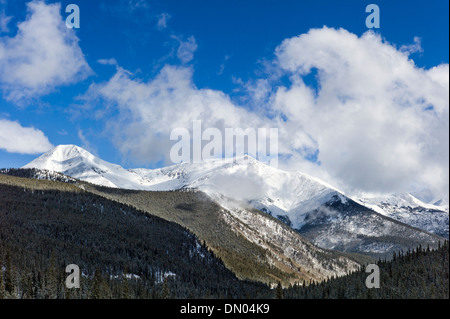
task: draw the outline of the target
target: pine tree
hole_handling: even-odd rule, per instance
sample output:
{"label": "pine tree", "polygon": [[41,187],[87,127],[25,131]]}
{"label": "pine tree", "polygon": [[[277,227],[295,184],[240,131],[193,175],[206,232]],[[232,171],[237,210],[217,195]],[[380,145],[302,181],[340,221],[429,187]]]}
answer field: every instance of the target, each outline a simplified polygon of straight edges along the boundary
{"label": "pine tree", "polygon": [[102,277],[101,284],[102,298],[109,299],[111,298],[111,291],[106,278]]}
{"label": "pine tree", "polygon": [[48,298],[52,299],[56,299],[58,297],[57,276],[57,271],[55,257],[55,253],[53,249],[52,251],[49,268],[48,275],[48,282],[47,284]]}
{"label": "pine tree", "polygon": [[14,283],[15,281],[13,277],[13,268],[12,263],[10,250],[8,249],[6,253],[6,261],[5,280],[5,288],[6,294],[11,296],[14,294],[15,290]]}
{"label": "pine tree", "polygon": [[276,288],[276,299],[283,299],[283,289],[280,281],[279,280]]}
{"label": "pine tree", "polygon": [[162,299],[170,299],[170,291],[168,287],[168,277],[165,277],[163,284],[161,296]]}
{"label": "pine tree", "polygon": [[23,289],[23,298],[29,299],[33,299],[34,298],[33,289],[33,278],[31,273],[28,273],[26,276],[22,289]]}
{"label": "pine tree", "polygon": [[92,281],[91,294],[91,298],[94,299],[101,299],[104,297],[102,291],[102,276],[101,272],[99,268],[97,268],[94,274],[93,280]]}
{"label": "pine tree", "polygon": [[129,288],[127,274],[127,267],[125,267],[124,270],[122,278],[121,296],[121,299],[129,299],[130,297],[129,292]]}
{"label": "pine tree", "polygon": [[1,262],[1,258],[0,261],[0,299],[4,299],[6,298],[5,281],[4,283],[3,267]]}

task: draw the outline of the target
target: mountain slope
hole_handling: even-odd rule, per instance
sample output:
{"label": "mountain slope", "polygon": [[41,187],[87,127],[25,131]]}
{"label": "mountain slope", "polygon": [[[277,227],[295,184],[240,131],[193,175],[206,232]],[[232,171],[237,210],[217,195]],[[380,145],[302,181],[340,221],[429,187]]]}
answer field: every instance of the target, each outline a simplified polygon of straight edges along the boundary
{"label": "mountain slope", "polygon": [[[46,191],[60,189],[66,192],[85,193],[91,193],[113,201],[118,202],[183,226],[196,235],[211,250],[223,261],[227,268],[231,270],[241,279],[248,279],[263,282],[268,284],[280,281],[285,285],[292,283],[312,280],[321,281],[330,276],[340,276],[358,268],[359,264],[355,262],[353,256],[325,250],[315,246],[303,238],[296,232],[280,221],[266,214],[256,211],[249,211],[244,213],[252,222],[244,223],[241,218],[224,209],[211,200],[206,194],[196,191],[182,191],[154,192],[109,188],[79,181],[73,184],[17,177],[0,174],[0,184],[24,187]],[[8,173],[22,176],[28,174],[18,171]]]}
{"label": "mountain slope", "polygon": [[133,169],[127,170],[118,165],[112,164],[100,159],[83,149],[74,145],[60,145],[27,164],[22,168],[34,168],[60,172],[69,176],[103,186],[120,188],[159,191],[163,191],[187,188],[195,188],[214,195],[218,194],[239,201],[248,202],[252,207],[266,211],[275,216],[288,216],[296,229],[301,227],[305,213],[314,209],[325,203],[334,195],[344,196],[342,192],[319,180],[300,172],[288,172],[270,167],[248,156],[235,159],[225,159],[211,160],[200,163],[183,163],[158,169]]}
{"label": "mountain slope", "polygon": [[409,193],[405,193],[403,194],[395,194],[387,196],[360,199],[359,202],[379,213],[404,223],[447,238],[449,237],[449,208],[442,200],[438,200],[439,205],[425,203]]}
{"label": "mountain slope", "polygon": [[308,213],[305,220],[305,226],[298,230],[302,235],[321,247],[329,249],[334,249],[347,252],[353,252],[364,253],[379,258],[390,258],[394,252],[403,251],[414,248],[420,245],[424,246],[437,247],[439,242],[445,239],[438,236],[408,225],[378,213],[352,200],[343,201],[337,197],[316,209]]}
{"label": "mountain slope", "polygon": [[[230,298],[245,298],[247,294],[269,298],[271,294],[267,286],[253,282],[240,281],[195,235],[179,225],[131,207],[82,190],[73,184],[69,185],[59,182],[32,180],[8,176],[0,174],[0,275],[6,279],[6,297],[19,298],[117,298],[157,298],[164,294],[164,279],[173,298],[201,298],[226,296]],[[65,288],[65,267],[70,264],[77,264],[82,271],[81,288],[70,291]],[[101,289],[95,289],[95,280],[100,272],[102,277]],[[8,274],[12,271],[14,278],[8,288]],[[129,279],[124,279],[126,272]]]}
{"label": "mountain slope", "polygon": [[[88,152],[74,145],[60,145],[25,166],[59,171],[70,176],[104,186],[140,190],[164,191],[182,189],[198,189],[209,195],[212,199],[231,212],[251,211],[255,208],[281,220],[293,229],[297,230],[321,247],[357,252],[387,255],[398,249],[409,249],[418,243],[436,245],[440,238],[416,228],[406,227],[405,223],[411,222],[416,227],[427,226],[427,222],[414,223],[414,218],[400,219],[400,214],[388,213],[367,200],[353,200],[337,189],[317,179],[300,172],[283,171],[266,165],[248,156],[232,159],[219,159],[206,161],[199,163],[183,163],[157,169],[125,169],[97,158]],[[444,224],[432,224],[424,229],[441,234],[448,233],[448,214],[443,214]],[[375,229],[394,229],[398,230],[395,236],[383,236]],[[365,236],[369,241],[353,240]],[[442,218],[437,215],[430,214],[431,218]],[[375,226],[364,229],[363,224]],[[361,227],[349,227],[354,224],[361,224]],[[374,239],[378,244],[373,247]],[[395,213],[400,211],[393,207]],[[327,217],[323,219],[324,211]]]}

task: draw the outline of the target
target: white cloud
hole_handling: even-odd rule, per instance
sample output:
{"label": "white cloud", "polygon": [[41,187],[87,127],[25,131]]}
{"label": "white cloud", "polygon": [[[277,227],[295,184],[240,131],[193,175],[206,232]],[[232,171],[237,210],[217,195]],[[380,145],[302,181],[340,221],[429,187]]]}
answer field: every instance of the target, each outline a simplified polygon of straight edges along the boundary
{"label": "white cloud", "polygon": [[10,21],[12,18],[11,16],[7,16],[5,13],[4,9],[3,8],[0,12],[0,33],[9,32],[9,28],[8,25]]}
{"label": "white cloud", "polygon": [[402,45],[399,50],[408,54],[412,54],[418,52],[423,52],[423,50],[421,46],[421,38],[417,37],[414,37],[414,44],[406,45]]}
{"label": "white cloud", "polygon": [[145,0],[128,0],[128,10],[131,12],[133,12],[137,10],[140,10],[149,8],[149,3]]}
{"label": "white cloud", "polygon": [[155,78],[147,82],[143,82],[133,78],[131,73],[119,68],[116,74],[106,83],[92,85],[85,97],[88,101],[102,99],[109,108],[113,108],[113,114],[117,108],[120,114],[108,122],[108,130],[112,135],[114,141],[123,154],[129,154],[133,159],[146,163],[166,160],[166,163],[170,163],[169,158],[170,149],[174,142],[169,140],[170,132],[175,128],[186,128],[191,130],[193,120],[201,120],[203,128],[212,127],[217,127],[222,129],[226,127],[263,127],[260,118],[244,109],[236,106],[232,103],[229,97],[222,92],[208,89],[198,89],[192,82],[192,69],[185,67],[165,66]]}
{"label": "white cloud", "polygon": [[[411,50],[398,50],[370,31],[359,37],[345,30],[322,28],[284,41],[276,50],[278,65],[291,76],[292,87],[280,87],[273,98],[273,108],[286,116],[288,120],[283,125],[286,134],[291,136],[290,148],[295,149],[304,147],[318,150],[322,169],[350,189],[384,192],[398,191],[425,184],[436,191],[448,194],[449,160],[449,89],[448,85],[449,69],[448,63],[428,70],[418,68],[408,56]],[[313,68],[318,70],[318,81],[321,89],[316,94],[312,88],[304,84],[302,77],[310,73]]]}
{"label": "white cloud", "polygon": [[[167,159],[172,142],[169,138],[170,131],[176,127],[191,128],[192,120],[202,120],[204,127],[238,127],[242,128],[279,127],[280,166],[289,169],[298,169],[323,179],[347,192],[361,191],[386,193],[409,190],[426,186],[448,198],[449,154],[449,67],[446,63],[430,69],[418,68],[409,57],[410,50],[400,50],[370,31],[359,37],[343,29],[337,30],[324,27],[283,41],[277,49],[273,65],[267,68],[271,73],[248,84],[237,81],[248,90],[249,98],[245,107],[237,106],[224,92],[197,88],[192,81],[192,68],[185,67],[165,66],[155,78],[145,82],[135,79],[132,74],[119,67],[116,74],[106,83],[92,85],[85,98],[103,102],[114,116],[108,120],[108,131],[121,152],[140,162],[149,163]],[[313,70],[317,71],[316,79],[318,88],[305,84],[304,80]],[[275,79],[287,74],[291,83],[286,85]],[[320,164],[306,160],[316,155]],[[191,56],[185,59],[179,58],[184,62],[192,60]]]}
{"label": "white cloud", "polygon": [[111,59],[101,59],[97,60],[98,63],[104,65],[112,65],[117,67],[118,65],[117,61],[113,58],[109,58]]}
{"label": "white cloud", "polygon": [[158,14],[157,28],[160,30],[167,28],[167,24],[168,20],[172,17],[167,13],[163,13],[159,15]]}
{"label": "white cloud", "polygon": [[31,1],[27,5],[28,14],[26,20],[18,24],[18,34],[14,37],[0,37],[0,85],[7,100],[19,103],[27,99],[37,97],[50,92],[56,87],[73,83],[85,78],[92,72],[88,65],[78,44],[79,40],[76,35],[74,30],[67,28],[60,14],[60,4],[46,4],[41,1]]}
{"label": "white cloud", "polygon": [[92,144],[85,135],[81,129],[78,129],[78,138],[80,139],[81,143],[81,147],[85,149],[91,153],[97,156],[98,156],[98,152],[97,147],[92,145]]}
{"label": "white cloud", "polygon": [[42,131],[31,127],[23,127],[17,122],[4,119],[0,119],[0,149],[3,149],[10,153],[33,154],[42,153],[47,151],[53,147],[52,145]]}
{"label": "white cloud", "polygon": [[225,55],[224,60],[224,61],[220,66],[220,68],[218,72],[217,71],[217,75],[222,75],[225,69],[225,64],[230,58],[230,56],[229,55]]}
{"label": "white cloud", "polygon": [[180,60],[183,63],[187,63],[191,61],[193,59],[195,51],[197,50],[198,46],[194,37],[190,36],[186,41],[181,40],[179,37],[173,36],[171,37],[179,42],[179,46],[177,50],[177,56]]}

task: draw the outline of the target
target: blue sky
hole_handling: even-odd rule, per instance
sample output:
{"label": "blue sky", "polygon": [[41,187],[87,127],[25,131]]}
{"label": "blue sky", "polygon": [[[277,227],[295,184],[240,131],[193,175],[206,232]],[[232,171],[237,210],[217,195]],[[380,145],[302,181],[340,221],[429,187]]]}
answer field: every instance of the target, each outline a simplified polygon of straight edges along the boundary
{"label": "blue sky", "polygon": [[[334,142],[331,136],[322,136],[317,127],[309,127],[307,123],[321,115],[312,113],[313,107],[302,112],[312,117],[293,132],[297,114],[290,111],[290,94],[304,86],[313,91],[327,86],[337,88],[330,82],[333,75],[326,63],[315,59],[314,52],[303,59],[301,49],[305,43],[320,50],[331,50],[344,55],[351,61],[353,52],[342,48],[353,46],[357,57],[367,65],[374,59],[363,55],[367,47],[393,49],[395,54],[404,54],[413,64],[395,73],[401,83],[418,78],[405,86],[409,89],[434,86],[421,77],[423,72],[438,66],[443,66],[436,76],[429,73],[430,83],[448,71],[449,43],[449,3],[443,0],[425,1],[252,1],[160,1],[126,0],[33,1],[35,9],[30,6],[30,1],[0,0],[0,70],[1,74],[0,121],[0,167],[19,167],[29,162],[51,145],[74,144],[84,147],[104,159],[128,167],[155,167],[167,164],[167,131],[155,129],[156,121],[148,120],[152,113],[156,119],[161,111],[161,126],[168,126],[171,122],[159,107],[184,99],[208,101],[202,112],[211,112],[213,117],[231,125],[246,123],[245,118],[250,115],[249,123],[266,123],[268,118],[288,123],[283,129],[293,142],[281,144],[282,150],[291,161],[284,163],[287,168],[302,169],[329,180],[376,191],[393,182],[387,177],[371,184],[364,182],[374,177],[361,173],[376,167],[377,176],[388,166],[398,170],[396,166],[385,163],[387,156],[371,163],[372,155],[360,160],[370,164],[361,164],[360,177],[355,177],[348,167],[360,167],[355,154],[372,153],[362,145],[354,154],[343,151],[337,155],[329,148]],[[435,176],[448,175],[448,148],[429,156],[423,146],[448,141],[448,99],[436,101],[435,92],[439,88],[431,88],[415,99],[417,108],[431,107],[439,121],[422,123],[416,110],[407,123],[397,124],[412,131],[383,152],[391,154],[405,147],[417,163],[406,163],[410,169],[390,176],[402,181],[393,190],[437,180]],[[65,8],[70,3],[79,4],[81,24],[79,29],[63,30],[56,23],[38,33],[35,28],[18,31],[18,26],[25,21],[40,23],[36,16],[55,16],[62,24],[66,17]],[[372,2],[379,5],[381,28],[374,30],[375,39],[363,40],[367,32],[365,7]],[[17,79],[22,63],[35,63],[36,69],[46,70],[42,76],[44,85],[39,84],[39,72],[27,81]],[[34,148],[19,139],[14,146],[25,143],[24,147],[14,147],[1,141],[15,138],[4,134],[15,131],[33,135],[29,140]],[[345,149],[356,143],[351,139],[361,131],[355,123],[354,133],[340,136]],[[243,120],[222,119],[216,111],[221,105]],[[417,180],[408,180],[407,176],[428,165],[435,167]],[[54,63],[44,57],[49,55],[42,48],[49,52],[56,50],[66,56]],[[360,100],[361,94],[353,90],[344,94],[349,101],[367,101],[367,96]],[[393,97],[392,116],[403,114],[396,103],[404,97]],[[171,89],[147,105],[146,100],[172,84]],[[415,134],[431,126],[443,128],[426,136]],[[332,49],[319,40],[327,37],[338,40]],[[62,42],[45,40],[52,29]],[[59,17],[54,11],[45,8],[60,3]],[[329,96],[325,94],[314,102],[316,107]],[[309,33],[311,29],[321,30],[307,37],[295,38]],[[387,92],[400,92],[400,85],[391,87]],[[383,75],[374,74],[385,89]],[[126,86],[131,90],[118,93],[117,88]],[[388,124],[385,120],[373,130],[381,129]],[[372,144],[373,133],[362,144]],[[291,63],[300,63],[303,67],[292,69]],[[369,64],[368,72],[380,68]],[[301,86],[293,79],[298,76],[302,79]],[[448,184],[442,182],[440,187],[448,191]],[[380,134],[378,141],[390,140]],[[362,120],[374,114],[361,114]],[[444,104],[439,109],[433,101]],[[197,114],[194,108],[186,114]],[[297,62],[292,52],[301,57]],[[394,57],[388,61],[395,66]],[[29,58],[41,54],[43,58]],[[380,65],[387,65],[380,57]],[[126,92],[134,92],[131,99]],[[21,50],[19,59],[15,50]],[[41,45],[25,43],[35,41]]]}

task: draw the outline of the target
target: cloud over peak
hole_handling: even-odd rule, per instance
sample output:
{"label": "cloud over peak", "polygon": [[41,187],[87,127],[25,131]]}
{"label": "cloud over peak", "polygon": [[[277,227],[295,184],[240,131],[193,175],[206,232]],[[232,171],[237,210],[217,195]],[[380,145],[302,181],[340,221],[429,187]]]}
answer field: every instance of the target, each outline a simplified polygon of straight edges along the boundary
{"label": "cloud over peak", "polygon": [[[448,198],[449,154],[449,64],[444,64],[428,69],[418,68],[410,57],[418,48],[399,48],[370,31],[358,36],[346,30],[323,27],[285,40],[275,49],[275,56],[263,77],[254,79],[255,86],[242,83],[243,90],[249,89],[248,99],[241,105],[237,105],[230,96],[221,91],[197,88],[192,80],[193,67],[165,65],[153,79],[146,82],[134,78],[132,74],[119,67],[116,73],[109,81],[92,85],[85,98],[103,102],[106,110],[113,108],[119,112],[108,112],[107,130],[113,132],[114,142],[123,153],[142,164],[167,159],[172,142],[169,138],[171,129],[178,127],[191,128],[193,120],[201,120],[205,127],[237,127],[242,128],[279,127],[279,139],[280,165],[286,169],[298,169],[323,179],[348,192],[357,191],[386,193],[411,190],[426,187]],[[186,54],[178,52],[182,63],[190,62],[197,46],[194,38],[180,42],[179,52],[187,42]],[[314,75],[313,85],[306,79]],[[279,80],[287,74],[288,82]]]}
{"label": "cloud over peak", "polygon": [[[449,90],[448,86],[449,68],[447,63],[427,70],[417,67],[409,57],[413,50],[398,49],[385,41],[378,35],[369,31],[359,37],[343,29],[337,30],[323,27],[284,41],[276,50],[276,63],[292,77],[291,87],[280,87],[275,95],[273,108],[287,116],[287,124],[294,123],[317,144],[318,158],[329,174],[346,183],[347,187],[368,191],[390,192],[424,183],[440,192],[448,191],[449,131]],[[309,74],[313,69],[317,70],[317,81],[319,85],[317,93],[303,82],[303,77]]]}
{"label": "cloud over peak", "polygon": [[155,162],[163,159],[170,164],[168,156],[173,142],[168,139],[173,128],[181,128],[192,129],[192,120],[202,120],[203,127],[259,127],[261,122],[259,117],[242,108],[235,106],[224,92],[207,89],[197,89],[192,80],[192,67],[165,65],[156,77],[147,82],[134,78],[133,74],[119,67],[115,75],[108,82],[92,85],[84,98],[87,102],[95,100],[103,102],[110,114],[115,114],[117,109],[119,117],[107,120],[107,128],[114,135],[114,142],[121,151],[137,161],[143,163]]}

